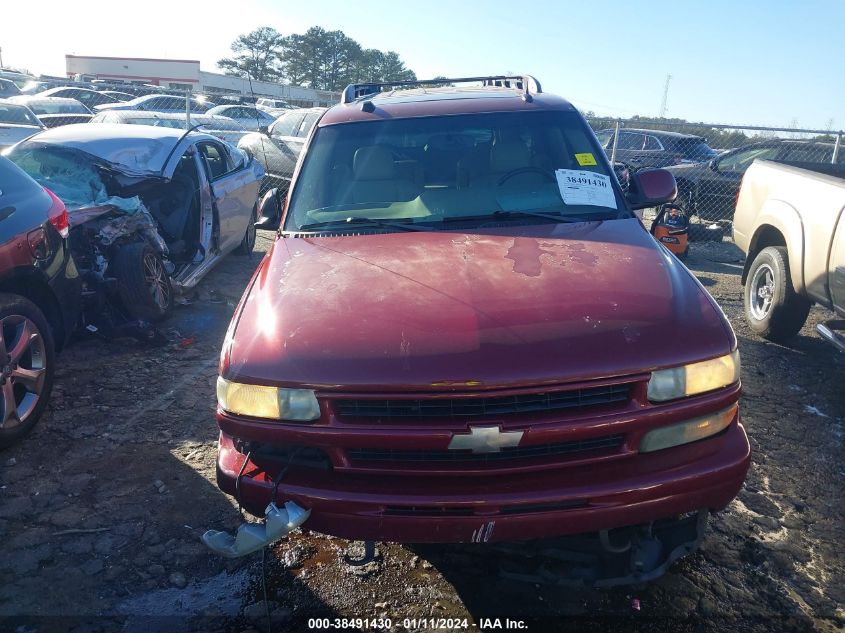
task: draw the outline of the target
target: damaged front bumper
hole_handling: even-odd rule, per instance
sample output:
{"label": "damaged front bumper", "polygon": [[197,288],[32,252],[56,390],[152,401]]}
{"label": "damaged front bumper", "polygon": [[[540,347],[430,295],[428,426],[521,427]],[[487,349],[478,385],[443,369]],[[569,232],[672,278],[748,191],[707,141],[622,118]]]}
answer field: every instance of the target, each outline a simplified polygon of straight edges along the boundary
{"label": "damaged front bumper", "polygon": [[275,503],[270,503],[265,510],[265,519],[263,523],[242,523],[238,528],[234,536],[226,532],[213,530],[209,530],[203,534],[202,539],[206,546],[216,553],[227,558],[237,558],[257,551],[279,540],[304,523],[310,515],[310,510],[305,510],[293,502],[287,501],[282,508],[277,507]]}
{"label": "damaged front bumper", "polygon": [[[291,500],[311,510],[308,529],[352,540],[392,541],[406,543],[455,543],[512,541],[592,533],[666,519],[705,509],[716,511],[725,507],[740,490],[750,463],[750,447],[743,427],[737,420],[726,432],[709,440],[646,455],[637,455],[605,467],[573,468],[550,471],[512,473],[495,477],[464,475],[457,479],[410,475],[393,477],[335,472],[332,467],[292,464],[278,487],[275,501]],[[239,501],[245,509],[258,515],[273,498],[274,479],[283,465],[273,466],[255,455],[244,465],[245,454],[238,450],[233,437],[221,431],[216,478],[222,491],[235,496],[237,474],[244,468],[239,487]]]}

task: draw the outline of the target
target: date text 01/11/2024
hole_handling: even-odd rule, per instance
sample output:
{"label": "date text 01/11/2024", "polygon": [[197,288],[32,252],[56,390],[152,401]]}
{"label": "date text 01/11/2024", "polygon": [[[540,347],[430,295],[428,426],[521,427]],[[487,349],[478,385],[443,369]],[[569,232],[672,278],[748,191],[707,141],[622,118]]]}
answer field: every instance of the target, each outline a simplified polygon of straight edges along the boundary
{"label": "date text 01/11/2024", "polygon": [[[313,630],[374,629],[381,630],[393,628],[393,621],[389,618],[310,618],[308,622],[308,629]],[[402,622],[402,628],[410,630],[430,630],[435,631],[468,630],[471,626],[468,618],[450,618],[422,617],[420,618],[404,618]],[[524,620],[505,618],[480,618],[478,624],[480,631],[504,630],[527,630],[528,626]]]}

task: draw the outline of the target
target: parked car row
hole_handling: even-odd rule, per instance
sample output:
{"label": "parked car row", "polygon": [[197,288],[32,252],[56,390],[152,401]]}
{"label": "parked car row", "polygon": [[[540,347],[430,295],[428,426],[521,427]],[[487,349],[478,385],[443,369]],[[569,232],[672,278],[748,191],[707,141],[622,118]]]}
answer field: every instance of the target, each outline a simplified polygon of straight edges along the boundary
{"label": "parked car row", "polygon": [[[765,159],[789,164],[800,163],[823,166],[832,163],[835,145],[831,142],[805,140],[773,139],[725,150],[714,150],[708,146],[704,137],[659,130],[625,128],[619,130],[619,138],[615,141],[615,129],[597,130],[596,135],[608,157],[613,156],[616,141],[614,169],[624,188],[627,175],[639,169],[661,167],[668,169],[675,176],[679,191],[677,202],[687,213],[707,222],[732,219],[741,180],[746,170],[756,158]],[[836,160],[838,164],[845,164],[845,147]]]}
{"label": "parked car row", "polygon": [[[822,166],[831,164],[835,144],[812,141],[786,140],[775,139],[749,145],[728,151],[704,163],[675,165],[668,168],[675,176],[679,190],[678,198],[688,211],[706,220],[731,219],[734,214],[738,191],[744,174],[755,159],[764,159],[789,164],[808,164]],[[845,165],[845,147],[836,160],[839,165]]]}
{"label": "parked car row", "polygon": [[[165,125],[83,124],[45,130],[24,111],[17,114],[39,131],[6,150],[0,160],[0,252],[0,360],[0,398],[4,410],[0,420],[0,448],[17,440],[34,425],[49,396],[56,352],[77,326],[126,331],[143,337],[156,333],[151,324],[169,315],[177,293],[190,289],[230,252],[249,254],[255,245],[257,198],[264,171],[253,157],[210,134]],[[18,106],[0,102],[0,113]],[[221,117],[207,117],[215,123],[232,120]]]}
{"label": "parked car row", "polygon": [[238,147],[255,157],[265,169],[265,179],[262,185],[262,198],[259,207],[259,224],[265,228],[278,226],[283,200],[287,192],[296,165],[307,137],[326,108],[317,108],[288,110],[273,123],[266,131],[245,135],[238,143]]}
{"label": "parked car row", "polygon": [[[662,167],[679,164],[705,162],[716,156],[716,151],[709,147],[703,137],[667,131],[625,128],[619,131],[619,138],[616,142],[616,159],[636,169]],[[608,156],[612,154],[615,136],[615,129],[599,130],[596,135]]]}

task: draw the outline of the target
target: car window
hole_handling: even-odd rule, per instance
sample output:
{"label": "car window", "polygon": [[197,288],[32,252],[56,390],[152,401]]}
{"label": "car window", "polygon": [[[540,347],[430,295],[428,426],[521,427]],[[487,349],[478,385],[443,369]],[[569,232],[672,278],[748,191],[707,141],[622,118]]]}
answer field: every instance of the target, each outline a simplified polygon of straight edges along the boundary
{"label": "car window", "polygon": [[309,133],[311,129],[316,122],[319,118],[323,112],[313,112],[305,115],[305,116],[296,134],[297,137],[306,137]]}
{"label": "car window", "polygon": [[222,145],[209,141],[200,143],[198,145],[199,150],[207,169],[210,181],[216,180],[234,170],[234,165],[228,153]]}
{"label": "car window", "polygon": [[644,150],[665,150],[660,140],[653,136],[649,135],[645,139],[645,143]]}
{"label": "car window", "polygon": [[276,137],[286,137],[293,136],[304,119],[304,113],[292,112],[284,115],[276,121],[271,129],[271,136]]}
{"label": "car window", "polygon": [[609,130],[603,130],[596,132],[596,136],[603,147],[610,147],[610,142],[613,136],[613,131]]}
{"label": "car window", "polygon": [[778,159],[792,162],[819,163],[830,163],[832,158],[833,146],[829,146],[820,144],[789,144],[784,147],[784,151]]}
{"label": "car window", "polygon": [[67,100],[56,101],[44,99],[30,102],[28,104],[31,110],[36,114],[89,114],[89,111],[81,103],[71,100]]}
{"label": "car window", "polygon": [[4,157],[0,156],[0,183],[4,183],[1,191],[0,189],[0,206],[3,206],[3,194],[8,196],[7,201],[12,195],[21,196],[28,196],[43,195],[44,192],[41,186],[21,169],[12,162]]}
{"label": "car window", "polygon": [[0,104],[0,123],[5,123],[27,125],[40,126],[38,119],[31,114],[29,110],[25,107],[8,104]]}
{"label": "car window", "polygon": [[718,166],[720,171],[744,171],[756,158],[765,159],[773,159],[777,157],[780,147],[776,146],[754,147],[738,151],[735,154],[727,156],[718,161]]}
{"label": "car window", "polygon": [[706,162],[718,155],[716,151],[709,147],[705,141],[698,138],[685,138],[679,140],[674,143],[674,149],[680,152],[684,158],[698,162]]}
{"label": "car window", "polygon": [[[289,231],[320,222],[344,223],[349,216],[365,219],[413,220],[434,229],[471,216],[490,218],[496,212],[520,213],[533,211],[605,219],[616,218],[625,204],[605,161],[595,160],[603,151],[577,113],[556,111],[475,114],[380,120],[318,127],[311,142],[295,186],[284,227]],[[566,178],[583,178],[590,191],[589,197],[573,197],[573,190],[557,181]]]}
{"label": "car window", "polygon": [[617,149],[630,150],[642,150],[644,143],[644,135],[636,133],[622,131],[619,135],[619,140],[617,145]]}

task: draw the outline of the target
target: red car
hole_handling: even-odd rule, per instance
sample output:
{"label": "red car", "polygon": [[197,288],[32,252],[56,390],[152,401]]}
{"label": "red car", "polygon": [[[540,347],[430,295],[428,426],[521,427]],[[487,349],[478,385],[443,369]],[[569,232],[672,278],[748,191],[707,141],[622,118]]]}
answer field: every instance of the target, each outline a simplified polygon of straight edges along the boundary
{"label": "red car", "polygon": [[245,291],[223,345],[218,384],[218,485],[259,517],[270,500],[292,501],[311,513],[304,527],[351,539],[409,542],[489,542],[596,532],[608,551],[627,551],[641,579],[697,545],[706,511],[723,509],[742,488],[751,453],[738,410],[740,387],[737,341],[725,316],[694,276],[651,236],[631,211],[671,201],[677,193],[673,176],[662,170],[636,172],[624,194],[594,134],[578,111],[565,100],[542,92],[536,79],[495,77],[426,88],[423,81],[394,92],[373,84],[347,87],[342,103],[327,111],[310,135],[292,182],[279,235]]}
{"label": "red car", "polygon": [[82,298],[81,280],[67,245],[69,218],[64,204],[5,157],[0,156],[0,407],[0,448],[8,447],[19,440],[34,427],[47,405],[52,387],[56,353],[62,348],[75,328],[80,315]]}

